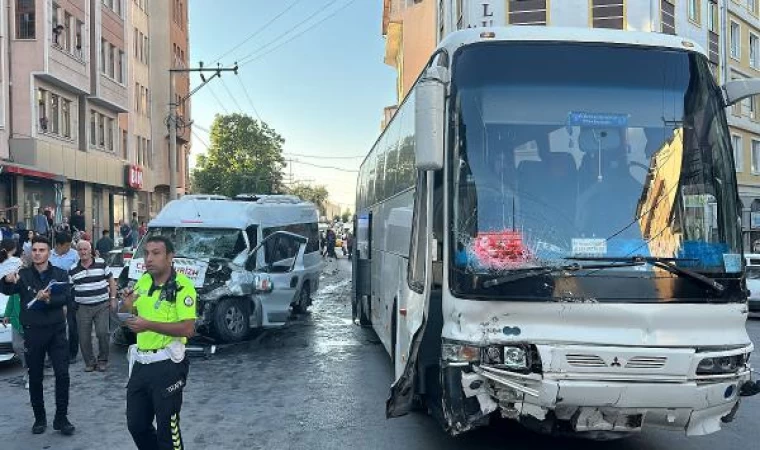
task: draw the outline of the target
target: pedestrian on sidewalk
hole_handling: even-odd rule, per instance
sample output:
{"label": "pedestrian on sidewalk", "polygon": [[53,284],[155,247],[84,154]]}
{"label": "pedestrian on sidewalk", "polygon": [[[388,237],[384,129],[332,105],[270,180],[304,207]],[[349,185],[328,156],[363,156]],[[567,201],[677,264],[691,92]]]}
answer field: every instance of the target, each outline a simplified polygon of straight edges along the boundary
{"label": "pedestrian on sidewalk", "polygon": [[85,219],[80,209],[77,209],[74,214],[71,218],[70,222],[71,226],[73,232],[77,232],[84,233],[85,231]]}
{"label": "pedestrian on sidewalk", "polygon": [[[20,298],[18,294],[14,294],[9,297],[3,316],[2,324],[5,328],[10,324],[12,328],[12,347],[14,352],[21,363],[24,372],[23,379],[25,384],[25,388],[29,390],[29,382],[28,373],[24,351],[24,345],[23,330],[20,320]],[[21,265],[20,259],[15,257],[17,247],[13,241],[3,241],[0,245],[0,264]]]}
{"label": "pedestrian on sidewalk", "polygon": [[110,236],[110,231],[106,229],[102,231],[102,237],[97,241],[96,246],[97,253],[99,257],[105,259],[108,255],[108,253],[112,251],[114,247],[114,243]]}
{"label": "pedestrian on sidewalk", "polygon": [[34,217],[33,224],[33,231],[38,235],[44,236],[48,236],[50,229],[48,219],[44,212],[43,208],[40,208],[37,215]]}
{"label": "pedestrian on sidewalk", "polygon": [[[128,428],[138,449],[168,449],[180,450],[184,448],[179,426],[183,390],[186,384],[189,366],[185,353],[185,342],[194,335],[196,315],[196,292],[192,281],[184,275],[175,272],[172,266],[174,251],[173,243],[166,236],[153,236],[147,239],[145,246],[145,259],[146,273],[141,276],[132,290],[126,288],[123,294],[123,309],[137,315],[125,321],[127,325],[137,336],[137,344],[129,349],[130,376],[127,388],[127,418]],[[156,427],[152,426],[155,417]]]}
{"label": "pedestrian on sidewalk", "polygon": [[[77,245],[79,261],[69,273],[73,286],[74,300],[77,304],[76,319],[78,327],[78,335],[86,372],[100,371],[105,373],[108,364],[110,339],[109,326],[111,308],[116,309],[116,284],[102,259],[95,259],[90,242],[82,240]],[[98,343],[98,351],[97,360],[93,352],[92,332],[93,322]]]}
{"label": "pedestrian on sidewalk", "polygon": [[[63,270],[67,273],[75,266],[79,259],[77,251],[72,248],[72,237],[70,233],[66,231],[56,233],[55,249],[50,256],[50,264]],[[76,318],[76,310],[78,305],[70,298],[70,304],[66,306],[66,312],[68,328],[69,356],[69,363],[72,364],[76,362],[79,346],[78,328]]]}
{"label": "pedestrian on sidewalk", "polygon": [[133,239],[132,230],[128,224],[122,219],[120,222],[119,232],[122,238],[122,244],[123,248],[131,248],[133,245]]}
{"label": "pedestrian on sidewalk", "polygon": [[55,378],[56,411],[53,428],[65,435],[72,435],[76,428],[68,421],[69,388],[70,382],[68,370],[68,345],[66,333],[66,318],[63,308],[69,303],[68,275],[65,271],[50,264],[49,259],[51,249],[49,240],[41,235],[33,238],[32,249],[33,267],[23,268],[16,274],[9,274],[0,281],[0,292],[9,295],[18,294],[20,298],[20,321],[23,326],[30,387],[30,402],[36,419],[31,431],[35,434],[41,434],[47,429],[47,422],[43,391],[43,375],[45,354],[49,355],[52,362]]}

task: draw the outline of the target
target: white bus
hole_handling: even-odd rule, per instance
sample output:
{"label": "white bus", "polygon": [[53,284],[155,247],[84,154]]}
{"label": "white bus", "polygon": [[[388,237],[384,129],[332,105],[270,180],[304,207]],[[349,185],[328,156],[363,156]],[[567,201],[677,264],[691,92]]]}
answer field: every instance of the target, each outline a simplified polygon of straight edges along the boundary
{"label": "white bus", "polygon": [[699,435],[715,432],[735,416],[740,394],[751,395],[749,356],[753,346],[744,328],[747,315],[737,185],[725,107],[760,91],[760,82],[748,79],[718,87],[704,51],[689,39],[653,33],[520,26],[463,30],[447,36],[363,163],[358,180],[353,310],[362,324],[372,326],[393,360],[396,375],[386,409],[389,418],[426,407],[452,436],[488,423],[491,415],[506,416],[538,431],[603,439],[627,436],[649,425]]}

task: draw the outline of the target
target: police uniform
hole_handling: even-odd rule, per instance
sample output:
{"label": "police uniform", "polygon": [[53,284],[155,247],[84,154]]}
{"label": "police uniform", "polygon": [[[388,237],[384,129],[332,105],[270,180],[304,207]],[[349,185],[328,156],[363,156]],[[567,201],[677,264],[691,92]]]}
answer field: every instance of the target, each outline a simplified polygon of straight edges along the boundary
{"label": "police uniform", "polygon": [[[182,393],[188,375],[189,365],[184,353],[186,339],[165,335],[151,331],[145,331],[137,334],[137,345],[130,348],[130,376],[127,388],[127,420],[129,430],[138,449],[183,449],[183,444],[179,427],[179,417],[182,401]],[[133,304],[138,316],[148,321],[168,323],[174,323],[196,319],[196,292],[191,280],[184,275],[173,272],[164,286],[155,286],[151,275],[147,273],[140,278],[134,287],[136,299]],[[154,416],[156,420],[156,428],[152,427]]]}

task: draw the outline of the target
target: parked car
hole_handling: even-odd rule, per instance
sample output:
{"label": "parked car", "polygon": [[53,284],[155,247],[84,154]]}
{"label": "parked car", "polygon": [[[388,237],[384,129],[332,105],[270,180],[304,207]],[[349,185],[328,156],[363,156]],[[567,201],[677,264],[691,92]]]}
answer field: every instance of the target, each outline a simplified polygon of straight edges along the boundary
{"label": "parked car", "polygon": [[118,279],[125,267],[128,267],[130,261],[133,253],[132,249],[116,249],[109,252],[104,259],[108,270],[116,280]]}
{"label": "parked car", "polygon": [[[14,358],[15,355],[12,346],[12,328],[10,324],[6,326],[0,325],[0,363],[8,361]],[[3,294],[0,294],[0,319],[5,310],[9,297]]]}
{"label": "parked car", "polygon": [[[188,197],[169,202],[149,225],[146,237],[159,235],[168,236],[175,245],[174,269],[192,279],[198,292],[198,317],[196,328],[199,334],[211,336],[222,342],[232,342],[242,340],[252,328],[283,326],[292,312],[303,312],[311,305],[311,293],[317,290],[323,262],[319,254],[318,213],[316,206],[293,196],[277,195],[242,195],[231,199]],[[127,268],[121,272],[119,280],[120,288],[136,280],[144,273],[144,238]]]}
{"label": "parked car", "polygon": [[749,290],[748,305],[750,312],[760,312],[760,254],[745,254],[746,262],[746,277],[747,289]]}

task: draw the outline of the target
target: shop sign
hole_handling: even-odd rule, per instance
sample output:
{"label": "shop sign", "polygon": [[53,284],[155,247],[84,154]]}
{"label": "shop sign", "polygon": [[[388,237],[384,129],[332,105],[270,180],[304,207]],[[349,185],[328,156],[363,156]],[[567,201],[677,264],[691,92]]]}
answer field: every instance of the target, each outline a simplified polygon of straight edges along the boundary
{"label": "shop sign", "polygon": [[143,171],[142,167],[135,165],[127,165],[127,186],[134,189],[141,189],[143,186]]}

